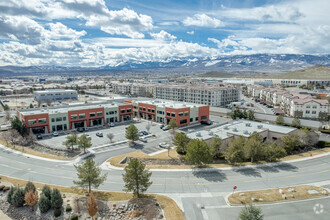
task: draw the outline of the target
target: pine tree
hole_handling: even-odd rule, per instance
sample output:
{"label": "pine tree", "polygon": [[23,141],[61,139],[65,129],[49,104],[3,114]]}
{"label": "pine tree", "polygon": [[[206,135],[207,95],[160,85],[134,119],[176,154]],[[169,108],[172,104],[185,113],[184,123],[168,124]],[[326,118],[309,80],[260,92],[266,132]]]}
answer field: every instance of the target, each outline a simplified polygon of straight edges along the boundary
{"label": "pine tree", "polygon": [[16,187],[11,186],[9,191],[7,195],[7,202],[12,205],[12,196],[14,193],[16,189]]}
{"label": "pine tree", "polygon": [[25,195],[24,199],[26,204],[31,207],[32,211],[34,210],[34,206],[38,203],[38,192],[34,191],[32,190],[34,189],[30,189],[29,191],[25,193]]}
{"label": "pine tree", "polygon": [[26,185],[24,190],[25,192],[26,193],[30,191],[31,189],[34,193],[36,190],[36,189],[35,185],[31,182],[29,181]]}
{"label": "pine tree", "polygon": [[92,146],[91,139],[92,138],[87,138],[86,134],[84,134],[80,136],[77,140],[77,144],[79,149],[83,149],[84,151],[84,155],[86,152],[86,148],[88,148]]}
{"label": "pine tree", "polygon": [[74,149],[73,146],[77,144],[77,139],[78,141],[77,135],[76,133],[72,133],[71,135],[66,136],[66,141],[63,142],[63,146],[64,144],[69,150],[70,146],[73,153]]}
{"label": "pine tree", "polygon": [[251,163],[256,162],[263,158],[263,151],[262,138],[258,133],[254,132],[248,139],[245,144],[244,150],[246,159],[250,159]]}
{"label": "pine tree", "polygon": [[49,200],[50,202],[51,198],[51,195],[52,191],[50,187],[48,185],[44,185],[42,189],[42,194],[44,194]]}
{"label": "pine tree", "polygon": [[234,164],[239,162],[243,162],[245,157],[244,156],[244,150],[245,139],[241,136],[239,136],[239,137],[231,141],[228,146],[225,153],[225,158],[229,163],[233,163]]}
{"label": "pine tree", "polygon": [[192,164],[199,166],[200,166],[203,164],[211,163],[212,161],[213,155],[211,151],[209,146],[203,141],[196,139],[192,139],[187,146],[186,160]]}
{"label": "pine tree", "polygon": [[222,143],[221,137],[220,139],[218,135],[215,135],[211,140],[211,141],[209,145],[210,149],[212,153],[213,157],[215,157],[220,154]]}
{"label": "pine tree", "polygon": [[56,209],[60,209],[62,207],[63,203],[63,199],[59,190],[55,188],[54,188],[51,195],[51,202],[52,208]]}
{"label": "pine tree", "polygon": [[39,209],[41,213],[46,213],[51,207],[51,203],[47,196],[46,196],[42,193],[39,200],[38,205]]}
{"label": "pine tree", "polygon": [[280,125],[284,125],[284,119],[282,115],[278,115],[278,117],[276,119],[276,124]]}
{"label": "pine tree", "polygon": [[176,134],[174,139],[173,144],[177,146],[177,149],[176,149],[178,153],[185,154],[186,152],[186,145],[189,143],[190,139],[184,132],[181,132]]}
{"label": "pine tree", "polygon": [[16,188],[16,189],[13,194],[11,198],[12,205],[14,205],[16,207],[21,207],[23,206],[25,202],[24,198],[25,194],[24,195],[24,190],[20,188]]}
{"label": "pine tree", "polygon": [[127,128],[126,130],[126,134],[125,137],[133,143],[139,139],[138,129],[137,128],[134,124],[130,124]]}
{"label": "pine tree", "polygon": [[91,188],[92,186],[96,188],[97,188],[105,181],[107,176],[106,174],[102,175],[101,174],[101,169],[95,165],[95,163],[92,158],[88,158],[84,164],[80,165],[75,165],[75,167],[77,171],[78,181],[73,181],[74,184],[84,189],[88,188],[89,192],[91,192]]}
{"label": "pine tree", "polygon": [[153,182],[149,180],[152,174],[152,173],[145,169],[145,164],[137,159],[138,158],[132,158],[128,164],[125,168],[125,173],[122,174],[125,185],[124,186],[124,191],[128,192],[132,191],[135,196],[139,198],[141,195],[141,193],[145,192]]}
{"label": "pine tree", "polygon": [[91,193],[90,191],[87,203],[88,207],[88,212],[91,217],[92,217],[96,214],[98,210],[97,203],[96,199],[92,191]]}
{"label": "pine tree", "polygon": [[291,124],[293,127],[300,128],[301,126],[300,120],[299,119],[295,117],[292,121],[292,124]]}

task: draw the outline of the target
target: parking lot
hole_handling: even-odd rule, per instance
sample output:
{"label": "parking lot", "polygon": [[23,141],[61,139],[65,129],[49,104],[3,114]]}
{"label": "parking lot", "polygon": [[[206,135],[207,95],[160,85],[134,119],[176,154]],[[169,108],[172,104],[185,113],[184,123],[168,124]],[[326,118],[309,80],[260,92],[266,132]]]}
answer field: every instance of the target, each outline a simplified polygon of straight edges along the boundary
{"label": "parking lot", "polygon": [[[118,124],[114,127],[107,128],[102,126],[102,127],[89,128],[89,131],[85,132],[78,132],[78,137],[84,134],[88,134],[91,138],[92,143],[92,147],[96,147],[110,144],[110,140],[107,138],[107,134],[111,133],[114,135],[113,142],[118,142],[126,140],[125,136],[126,128],[131,123],[125,123],[123,124]],[[59,136],[55,137],[50,134],[43,136],[43,139],[36,141],[40,144],[54,148],[61,149],[66,149],[66,146],[63,145],[63,143],[66,139],[67,134],[64,132],[59,132]],[[147,131],[146,126],[148,123],[151,124],[150,129],[150,133],[155,135],[159,138],[163,139],[164,137],[168,137],[170,136],[169,132],[166,132],[160,129],[160,124],[155,122],[151,123],[147,121],[142,121],[138,122],[136,121],[132,121],[138,129],[140,131]],[[103,137],[96,136],[96,132],[103,132]],[[149,137],[149,139],[157,139],[155,138]],[[157,145],[156,141],[154,145]]]}

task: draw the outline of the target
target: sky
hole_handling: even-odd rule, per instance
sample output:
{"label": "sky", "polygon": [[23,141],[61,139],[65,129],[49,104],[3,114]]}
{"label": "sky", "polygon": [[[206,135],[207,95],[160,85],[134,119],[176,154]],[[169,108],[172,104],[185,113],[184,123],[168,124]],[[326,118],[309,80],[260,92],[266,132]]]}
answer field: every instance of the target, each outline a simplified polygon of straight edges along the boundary
{"label": "sky", "polygon": [[222,56],[231,55],[244,55],[264,53],[277,54],[330,54],[330,0],[324,0],[9,0],[0,0],[0,66],[12,65],[23,66],[48,65],[94,67],[106,66],[115,67],[131,62],[137,63],[150,62],[169,62],[173,60],[191,60],[216,59]]}

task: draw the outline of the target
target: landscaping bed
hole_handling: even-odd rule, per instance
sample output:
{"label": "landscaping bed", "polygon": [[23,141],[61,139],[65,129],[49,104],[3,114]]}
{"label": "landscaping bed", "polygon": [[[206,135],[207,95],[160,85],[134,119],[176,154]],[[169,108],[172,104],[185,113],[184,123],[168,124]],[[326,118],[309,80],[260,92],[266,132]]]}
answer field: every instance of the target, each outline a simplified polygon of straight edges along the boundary
{"label": "landscaping bed", "polygon": [[276,188],[264,190],[250,191],[246,191],[238,192],[231,194],[228,198],[229,203],[232,205],[238,205],[254,203],[264,203],[279,202],[283,202],[289,200],[299,200],[306,199],[323,196],[328,196],[329,192],[325,188],[308,185],[299,185],[301,186],[288,187]]}

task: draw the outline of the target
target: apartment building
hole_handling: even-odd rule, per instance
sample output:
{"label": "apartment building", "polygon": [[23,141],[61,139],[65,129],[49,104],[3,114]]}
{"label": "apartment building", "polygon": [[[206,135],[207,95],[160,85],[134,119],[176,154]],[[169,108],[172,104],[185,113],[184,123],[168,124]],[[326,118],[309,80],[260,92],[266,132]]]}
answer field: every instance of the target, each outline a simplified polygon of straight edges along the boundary
{"label": "apartment building", "polygon": [[153,97],[154,90],[155,84],[147,83],[149,84],[135,83],[126,83],[114,82],[113,84],[112,82],[113,91],[114,93],[119,94],[130,95],[140,97]]}
{"label": "apartment building", "polygon": [[34,91],[34,100],[38,102],[56,101],[72,99],[73,100],[77,100],[78,98],[78,94],[76,90],[72,90],[56,89],[52,89],[50,90],[38,91]]}
{"label": "apartment building", "polygon": [[238,88],[230,86],[210,84],[197,84],[196,86],[192,85],[187,86],[185,85],[164,85],[158,86],[154,88],[154,97],[157,99],[164,99],[176,101],[180,101],[199,104],[207,105],[212,106],[224,106],[233,102],[239,101],[240,97],[240,91]]}
{"label": "apartment building", "polygon": [[195,104],[181,103],[170,101],[155,100],[151,101],[140,101],[132,100],[133,109],[134,117],[139,118],[150,120],[164,124],[168,124],[171,119],[174,119],[179,127],[187,126],[192,123],[200,123],[198,122],[209,120],[209,106],[207,105]]}

